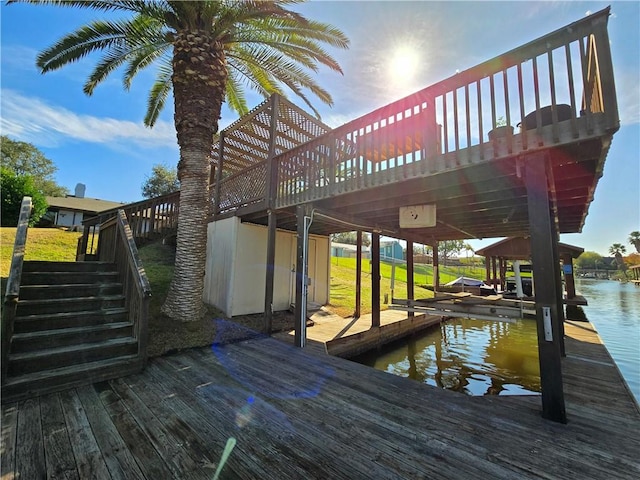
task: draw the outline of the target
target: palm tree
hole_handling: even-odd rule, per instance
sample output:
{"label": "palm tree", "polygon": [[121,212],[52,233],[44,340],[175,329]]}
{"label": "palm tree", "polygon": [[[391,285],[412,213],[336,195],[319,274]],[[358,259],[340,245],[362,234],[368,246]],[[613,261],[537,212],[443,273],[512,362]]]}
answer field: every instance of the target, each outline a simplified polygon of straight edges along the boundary
{"label": "palm tree", "polygon": [[213,135],[217,133],[222,104],[226,100],[230,108],[244,115],[248,110],[244,95],[245,86],[267,96],[275,92],[282,94],[285,88],[297,95],[318,115],[307,96],[307,90],[329,106],[333,103],[330,94],[318,85],[310,74],[322,65],[342,74],[337,61],[322,48],[322,44],[346,49],[349,42],[343,33],[330,25],[309,20],[285,7],[301,0],[140,1],[118,0],[22,0],[31,3],[89,8],[104,12],[129,12],[133,16],[111,20],[97,20],[65,36],[37,56],[37,64],[43,73],[55,70],[97,51],[104,52],[82,89],[88,95],[117,68],[124,67],[124,85],[127,89],[138,72],[152,64],[158,65],[156,80],[151,89],[144,123],[153,127],[171,91],[174,99],[174,119],[180,151],[178,170],[181,190],[174,276],[163,309],[164,314],[183,321],[198,320],[204,311],[202,300],[206,251],[206,234],[209,211],[209,160]]}
{"label": "palm tree", "polygon": [[633,245],[637,252],[640,253],[640,231],[634,231],[629,234],[629,238],[628,239],[629,243]]}
{"label": "palm tree", "polygon": [[626,252],[626,248],[623,244],[617,243],[613,243],[609,248],[609,253],[614,255],[616,264],[618,265],[618,269],[622,271],[626,278],[626,265],[624,261],[623,256]]}

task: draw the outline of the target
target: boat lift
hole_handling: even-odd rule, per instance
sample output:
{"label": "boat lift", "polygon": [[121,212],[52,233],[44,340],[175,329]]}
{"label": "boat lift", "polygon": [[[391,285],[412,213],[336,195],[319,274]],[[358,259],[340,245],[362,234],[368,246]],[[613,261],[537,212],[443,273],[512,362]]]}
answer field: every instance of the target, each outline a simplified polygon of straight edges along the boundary
{"label": "boat lift", "polygon": [[395,261],[393,261],[391,276],[391,303],[388,309],[451,317],[474,318],[482,320],[508,322],[512,323],[528,316],[536,317],[535,302],[518,299],[506,299],[501,295],[493,295],[481,296],[466,292],[448,293],[434,292],[434,298],[412,300],[394,298],[395,272]]}

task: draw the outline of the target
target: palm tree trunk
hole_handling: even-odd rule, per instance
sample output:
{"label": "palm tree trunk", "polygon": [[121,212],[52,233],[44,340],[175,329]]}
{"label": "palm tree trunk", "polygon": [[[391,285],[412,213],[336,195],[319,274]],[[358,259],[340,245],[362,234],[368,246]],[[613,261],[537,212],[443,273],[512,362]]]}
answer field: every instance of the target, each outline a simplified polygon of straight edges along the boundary
{"label": "palm tree trunk", "polygon": [[223,46],[213,42],[204,31],[183,31],[177,33],[174,44],[172,80],[175,106],[174,118],[180,150],[180,160],[178,166],[178,175],[180,182],[180,201],[178,219],[177,244],[174,275],[162,311],[171,317],[183,321],[193,321],[201,319],[204,312],[203,295],[207,240],[207,228],[211,204],[209,192],[210,156],[213,135],[217,132],[227,75]]}

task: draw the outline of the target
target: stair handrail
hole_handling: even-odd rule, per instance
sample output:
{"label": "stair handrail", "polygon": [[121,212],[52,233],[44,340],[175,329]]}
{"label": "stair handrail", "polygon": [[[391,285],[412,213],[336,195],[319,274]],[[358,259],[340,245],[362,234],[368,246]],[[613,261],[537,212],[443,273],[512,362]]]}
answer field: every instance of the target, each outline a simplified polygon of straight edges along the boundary
{"label": "stair handrail", "polygon": [[33,206],[31,197],[25,196],[22,201],[17,226],[10,269],[5,292],[4,305],[2,313],[1,338],[1,383],[5,382],[7,372],[9,351],[12,337],[18,301],[27,237],[30,216]]}
{"label": "stair handrail", "polygon": [[124,291],[129,318],[134,327],[134,335],[138,342],[138,357],[142,368],[146,363],[146,353],[148,341],[148,307],[151,294],[151,287],[141,262],[135,240],[124,210],[119,209],[115,218],[110,219],[101,225],[98,243],[98,261],[113,262],[116,266]]}

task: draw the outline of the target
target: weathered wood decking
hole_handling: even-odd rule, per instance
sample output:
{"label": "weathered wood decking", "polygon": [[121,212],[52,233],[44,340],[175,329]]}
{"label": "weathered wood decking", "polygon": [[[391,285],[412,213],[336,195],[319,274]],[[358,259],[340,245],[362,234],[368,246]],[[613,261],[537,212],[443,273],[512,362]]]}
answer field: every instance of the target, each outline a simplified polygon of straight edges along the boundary
{"label": "weathered wood decking", "polygon": [[302,478],[362,479],[379,478],[639,478],[640,416],[613,362],[589,323],[567,322],[567,357],[563,363],[569,424],[563,425],[541,419],[539,397],[469,397],[386,374],[345,360],[298,350],[272,338],[255,339],[215,349],[201,349],[152,360],[144,373],[3,406],[2,413],[2,478],[120,478],[125,479],[212,478],[228,438],[238,441],[219,478],[297,479]]}
{"label": "weathered wood decking", "polygon": [[[344,318],[324,310],[320,310],[311,316],[314,324],[306,329],[306,340],[310,347],[334,356],[348,358],[382,346],[438,324],[442,321],[442,316],[417,314],[413,317],[408,317],[407,312],[392,310],[387,310],[380,312],[380,328],[372,329],[372,315],[368,313],[357,318]],[[295,335],[294,331],[278,333],[276,337],[287,342],[291,342]]]}

